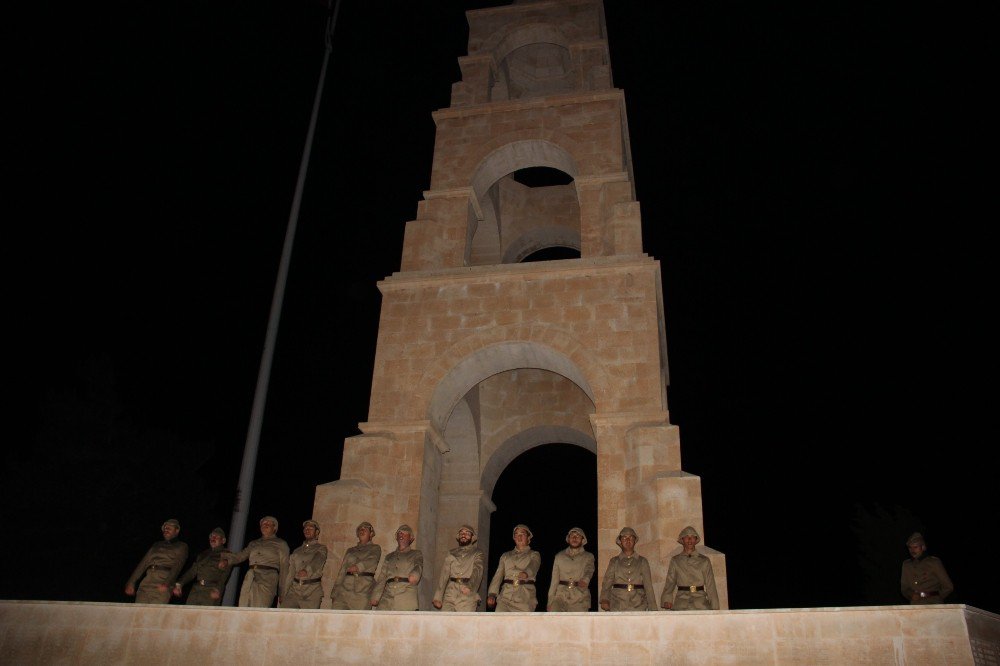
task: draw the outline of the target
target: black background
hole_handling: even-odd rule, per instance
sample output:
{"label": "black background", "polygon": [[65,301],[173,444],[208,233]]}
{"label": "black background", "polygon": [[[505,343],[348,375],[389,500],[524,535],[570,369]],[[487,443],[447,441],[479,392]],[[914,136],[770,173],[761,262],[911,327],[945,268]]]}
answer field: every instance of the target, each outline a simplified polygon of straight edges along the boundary
{"label": "black background", "polygon": [[[985,23],[976,17],[829,3],[726,7],[608,0],[606,10],[615,85],[625,90],[645,251],[662,262],[671,379],[670,418],[680,426],[684,469],[702,477],[706,544],[726,553],[733,608],[801,607],[899,603],[898,573],[907,534],[921,529],[956,581],[955,601],[998,612],[996,568],[989,565],[996,533],[994,265],[986,170],[991,160],[978,65]],[[319,2],[221,2],[122,3],[70,8],[38,3],[11,25],[5,186],[9,416],[3,463],[2,598],[122,601],[124,581],[167,517],[178,517],[194,553],[214,526],[228,527],[279,256],[322,57],[326,7]],[[430,111],[447,106],[468,35],[463,12],[492,2],[345,3],[341,8],[280,329],[250,515],[274,514],[293,548],[317,485],[338,478],[342,444],[366,420],[380,299],[375,283],[398,269],[404,228],[428,184],[434,135]],[[513,522],[530,523],[547,567],[567,528],[595,517],[571,516],[536,494],[530,516],[494,517],[495,554],[507,547]],[[513,464],[592,473],[593,461],[544,446]],[[532,491],[506,474],[494,500]],[[553,474],[562,491],[573,491],[572,475]],[[381,525],[379,540],[386,549],[392,527]]]}

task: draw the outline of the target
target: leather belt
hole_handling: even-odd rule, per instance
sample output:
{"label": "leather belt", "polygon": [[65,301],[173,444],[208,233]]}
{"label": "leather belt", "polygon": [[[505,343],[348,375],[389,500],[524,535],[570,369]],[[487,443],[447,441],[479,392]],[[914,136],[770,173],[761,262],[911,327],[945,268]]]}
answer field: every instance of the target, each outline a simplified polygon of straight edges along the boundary
{"label": "leather belt", "polygon": [[574,580],[568,581],[564,580],[560,580],[557,584],[566,586],[570,588],[579,587],[584,587]]}
{"label": "leather belt", "polygon": [[388,578],[387,582],[409,582],[409,577],[404,577],[398,576],[396,577],[392,577]]}
{"label": "leather belt", "polygon": [[319,578],[307,579],[293,578],[293,582],[300,584],[308,584],[317,583],[321,582],[322,578],[320,576]]}
{"label": "leather belt", "polygon": [[928,591],[924,592],[920,592],[918,593],[921,598],[931,597],[935,596],[939,596],[939,591]]}
{"label": "leather belt", "polygon": [[618,589],[625,589],[628,591],[640,590],[644,590],[644,584],[637,584],[629,583],[627,584],[613,584],[612,587]]}
{"label": "leather belt", "polygon": [[273,566],[258,564],[253,564],[249,566],[249,570],[262,570],[279,571],[279,568]]}
{"label": "leather belt", "polygon": [[689,586],[681,586],[677,586],[678,591],[686,591],[691,592],[704,591],[705,587],[703,586],[697,586],[693,585]]}
{"label": "leather belt", "polygon": [[374,572],[355,572],[351,574],[349,574],[356,577],[361,576],[372,577],[376,576]]}
{"label": "leather belt", "polygon": [[509,579],[504,579],[503,582],[505,584],[512,585],[515,587],[521,586],[530,585],[534,586],[535,582],[534,580]]}
{"label": "leather belt", "polygon": [[152,570],[169,570],[173,568],[171,566],[163,565],[158,565],[154,564],[147,567],[147,571]]}
{"label": "leather belt", "polygon": [[471,578],[465,578],[451,577],[448,579],[452,582],[461,583],[469,583],[471,580]]}

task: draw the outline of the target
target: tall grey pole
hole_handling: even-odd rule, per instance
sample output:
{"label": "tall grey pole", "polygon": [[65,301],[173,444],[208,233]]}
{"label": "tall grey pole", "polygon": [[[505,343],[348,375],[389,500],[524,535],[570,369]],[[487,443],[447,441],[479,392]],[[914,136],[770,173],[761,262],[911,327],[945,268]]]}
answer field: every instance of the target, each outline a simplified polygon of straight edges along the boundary
{"label": "tall grey pole", "polygon": [[[328,18],[325,39],[325,50],[294,195],[286,231],[259,370],[238,485],[236,493],[228,543],[235,553],[243,548],[264,410],[266,402],[273,357],[289,268],[302,198],[329,59],[332,49],[332,39],[341,0],[337,0]],[[236,576],[230,576],[223,600],[223,605],[233,605],[236,597]],[[333,0],[328,0],[328,8],[333,4]]]}

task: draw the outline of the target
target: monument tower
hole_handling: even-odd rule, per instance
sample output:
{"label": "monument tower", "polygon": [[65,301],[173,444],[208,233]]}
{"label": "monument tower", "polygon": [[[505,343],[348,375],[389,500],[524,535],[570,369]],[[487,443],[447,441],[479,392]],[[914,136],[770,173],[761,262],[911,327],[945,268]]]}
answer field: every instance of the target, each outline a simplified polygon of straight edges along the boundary
{"label": "monument tower", "polygon": [[[602,0],[548,0],[470,11],[468,55],[459,59],[463,79],[453,85],[450,107],[434,112],[436,135],[430,187],[406,228],[400,271],[379,282],[382,304],[368,421],[358,425],[363,434],[346,439],[340,480],[317,487],[314,515],[331,550],[325,584],[329,585],[360,521],[372,521],[387,552],[395,547],[390,533],[403,522],[413,526],[426,563],[420,606],[427,609],[438,570],[460,524],[476,526],[482,547],[488,545],[493,486],[510,461],[535,446],[561,441],[583,447],[597,454],[599,576],[616,553],[615,538],[625,524],[636,528],[659,587],[681,528],[693,524],[704,537],[699,477],[682,471],[678,430],[670,422],[667,404],[668,373],[659,262],[643,253],[640,208],[635,196],[624,93],[613,86]],[[517,173],[540,166],[563,173],[565,184],[526,185]],[[580,258],[519,264],[534,251],[554,247],[575,248]],[[712,559],[723,608],[729,607],[724,555],[707,547],[700,549]]]}

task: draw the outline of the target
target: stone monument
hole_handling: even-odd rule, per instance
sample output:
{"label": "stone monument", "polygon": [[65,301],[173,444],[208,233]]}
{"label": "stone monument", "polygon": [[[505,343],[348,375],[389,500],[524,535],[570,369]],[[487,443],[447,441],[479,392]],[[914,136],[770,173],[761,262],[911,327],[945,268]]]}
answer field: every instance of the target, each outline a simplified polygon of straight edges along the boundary
{"label": "stone monument", "polygon": [[[681,528],[692,524],[704,536],[700,478],[682,471],[678,429],[670,423],[667,402],[668,370],[659,261],[643,254],[640,207],[635,195],[624,92],[613,85],[602,0],[550,0],[469,11],[468,55],[459,59],[463,79],[453,85],[450,107],[434,112],[436,135],[430,187],[406,229],[400,271],[379,282],[382,304],[368,421],[358,425],[363,434],[346,439],[340,479],[317,487],[314,512],[331,552],[324,583],[329,586],[359,522],[372,521],[386,553],[395,547],[391,534],[400,523],[413,526],[426,561],[420,607],[430,608],[431,587],[459,524],[476,526],[481,545],[488,546],[493,487],[506,465],[530,448],[558,441],[578,445],[597,454],[599,576],[616,553],[615,538],[621,526],[633,526],[641,536],[640,551],[650,560],[658,595]],[[723,608],[729,608],[724,555],[708,547],[698,548],[712,559]],[[521,263],[531,253],[551,247],[572,248],[580,258]],[[540,167],[564,177],[540,185],[518,175]]]}

